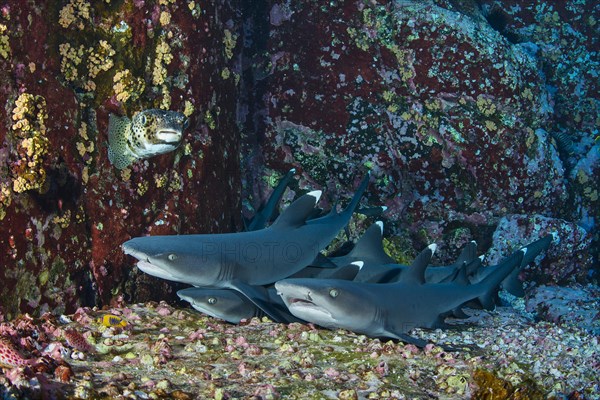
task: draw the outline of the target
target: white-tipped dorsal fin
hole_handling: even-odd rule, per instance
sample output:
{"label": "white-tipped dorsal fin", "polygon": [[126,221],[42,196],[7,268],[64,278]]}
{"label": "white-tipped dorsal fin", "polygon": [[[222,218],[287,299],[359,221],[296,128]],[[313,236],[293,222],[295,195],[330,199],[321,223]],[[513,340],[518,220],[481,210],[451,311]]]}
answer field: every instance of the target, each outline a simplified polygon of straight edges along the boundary
{"label": "white-tipped dorsal fin", "polygon": [[387,211],[388,207],[386,206],[381,206],[382,212],[383,213]]}
{"label": "white-tipped dorsal fin", "polygon": [[520,249],[523,253],[523,257],[524,256],[526,255],[528,250],[527,247],[524,247]]}
{"label": "white-tipped dorsal fin", "polygon": [[316,204],[319,200],[322,194],[322,191],[320,190],[313,190],[315,191],[308,192],[307,195],[312,196],[316,198],[315,202]]}
{"label": "white-tipped dorsal fin", "polygon": [[434,243],[427,246],[430,250],[431,250],[432,254],[433,255],[437,249],[437,245]]}
{"label": "white-tipped dorsal fin", "polygon": [[388,264],[396,262],[384,252],[382,241],[383,229],[383,223],[378,221],[367,228],[363,235],[357,241],[354,248],[348,254],[349,257],[354,260],[367,260],[370,262],[380,264]]}
{"label": "white-tipped dorsal fin", "polygon": [[424,249],[415,259],[409,268],[404,272],[401,275],[400,281],[406,283],[425,284],[425,271],[437,246],[435,244],[431,244]]}
{"label": "white-tipped dorsal fin", "polygon": [[350,264],[352,264],[356,266],[360,269],[364,266],[364,262],[362,261],[355,261]]}
{"label": "white-tipped dorsal fin", "polygon": [[299,197],[286,208],[275,221],[271,226],[271,228],[276,229],[295,228],[305,224],[307,219],[314,211],[316,203],[319,199],[322,192],[318,190],[317,191],[313,191]]}
{"label": "white-tipped dorsal fin", "polygon": [[295,174],[296,172],[296,168],[291,168],[289,171],[290,173]]}

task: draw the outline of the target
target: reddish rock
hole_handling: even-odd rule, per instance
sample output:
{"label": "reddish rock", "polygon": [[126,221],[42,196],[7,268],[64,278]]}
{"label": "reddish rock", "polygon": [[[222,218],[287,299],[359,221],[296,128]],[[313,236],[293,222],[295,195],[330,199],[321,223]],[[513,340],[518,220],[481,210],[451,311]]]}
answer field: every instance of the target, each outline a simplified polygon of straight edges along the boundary
{"label": "reddish rock", "polygon": [[[5,106],[0,131],[0,263],[2,267],[0,297],[4,313],[10,316],[18,312],[73,311],[79,306],[107,305],[113,296],[124,294],[127,300],[174,299],[171,286],[135,271],[134,260],[124,257],[119,245],[133,236],[162,233],[221,232],[235,230],[240,226],[238,147],[235,114],[237,95],[237,54],[240,23],[235,2],[216,5],[182,2],[127,1],[123,2],[13,2],[3,7],[0,23],[0,99]],[[126,172],[117,171],[108,161],[106,145],[108,113],[131,116],[137,110],[161,107],[181,111],[194,107],[182,146],[175,152],[137,162]],[[34,124],[31,129],[14,127],[19,97],[25,93],[45,99],[44,115],[23,105],[21,118]],[[35,148],[31,157],[26,154],[31,137],[47,139],[48,149]],[[114,77],[126,70],[135,78],[119,87]],[[31,173],[21,166],[30,162]]]}
{"label": "reddish rock", "polygon": [[[415,248],[457,236],[477,239],[483,251],[489,246],[494,228],[501,217],[511,214],[533,214],[578,221],[582,212],[590,215],[592,228],[599,209],[588,201],[583,211],[574,209],[570,200],[580,195],[568,179],[570,171],[555,129],[554,92],[548,88],[544,69],[531,46],[509,40],[475,2],[389,2],[291,3],[271,0],[265,8],[270,18],[264,52],[254,55],[254,89],[257,103],[245,123],[257,132],[258,141],[245,141],[246,166],[245,187],[253,207],[269,193],[270,178],[293,166],[299,170],[299,183],[291,189],[326,189],[322,204],[349,197],[365,169],[370,168],[374,178],[366,196],[371,205],[386,204],[391,235],[410,230]],[[451,261],[460,247],[442,254],[441,262]],[[586,177],[598,181],[597,169]]]}

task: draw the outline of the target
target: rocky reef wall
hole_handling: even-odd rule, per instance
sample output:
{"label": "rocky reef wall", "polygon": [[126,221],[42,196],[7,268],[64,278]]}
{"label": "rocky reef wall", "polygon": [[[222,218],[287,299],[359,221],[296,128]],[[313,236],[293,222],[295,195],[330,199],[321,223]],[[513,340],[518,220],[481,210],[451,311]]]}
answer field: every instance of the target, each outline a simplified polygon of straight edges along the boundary
{"label": "rocky reef wall", "polygon": [[[4,105],[0,120],[0,305],[5,316],[19,312],[72,311],[79,305],[102,305],[118,299],[133,301],[174,297],[171,286],[137,271],[119,248],[123,241],[139,235],[230,231],[239,228],[239,134],[235,117],[239,79],[239,5],[234,1],[214,3],[193,1],[157,0],[94,1],[72,0],[56,2],[4,1],[0,8],[0,99]],[[189,119],[182,146],[174,152],[138,161],[124,170],[116,170],[107,159],[107,127],[109,113],[131,117],[136,112],[150,107],[182,111]]]}
{"label": "rocky reef wall", "polygon": [[[270,32],[260,51],[253,53],[244,75],[254,82],[255,106],[244,127],[257,133],[244,142],[246,208],[251,209],[266,195],[279,173],[295,166],[301,175],[297,189],[325,189],[325,201],[348,197],[366,169],[370,169],[376,181],[368,190],[369,204],[389,207],[384,216],[389,236],[402,236],[408,258],[433,241],[439,245],[438,262],[449,262],[467,241],[477,239],[481,252],[505,253],[549,233],[555,234],[554,252],[535,268],[539,274],[553,274],[540,281],[559,283],[586,279],[598,256],[599,178],[599,154],[598,27],[599,6],[593,2],[550,2],[450,1],[428,1],[365,2],[359,1],[309,2],[271,1],[263,2],[263,30]],[[521,221],[506,232],[501,220]]]}
{"label": "rocky reef wall", "polygon": [[[550,2],[539,0],[524,5],[508,1],[301,1],[273,0],[209,2],[186,0],[67,0],[51,2],[17,0],[0,4],[0,97],[4,105],[0,127],[0,300],[2,314],[71,310],[80,305],[101,305],[121,300],[173,299],[174,286],[138,272],[120,250],[121,242],[138,235],[233,231],[241,229],[240,206],[247,217],[261,204],[281,175],[294,166],[299,175],[283,202],[306,189],[324,189],[323,208],[349,196],[367,168],[375,178],[366,195],[370,205],[386,205],[386,246],[409,260],[431,241],[439,244],[436,262],[450,261],[467,241],[475,239],[492,260],[549,232],[557,239],[547,257],[530,272],[544,285],[587,280],[598,264],[600,203],[597,186],[600,181],[598,63],[600,5],[591,1]],[[107,159],[107,127],[109,113],[128,116],[147,108],[178,110],[191,118],[181,147],[172,153],[138,161],[124,170],[116,170]]]}

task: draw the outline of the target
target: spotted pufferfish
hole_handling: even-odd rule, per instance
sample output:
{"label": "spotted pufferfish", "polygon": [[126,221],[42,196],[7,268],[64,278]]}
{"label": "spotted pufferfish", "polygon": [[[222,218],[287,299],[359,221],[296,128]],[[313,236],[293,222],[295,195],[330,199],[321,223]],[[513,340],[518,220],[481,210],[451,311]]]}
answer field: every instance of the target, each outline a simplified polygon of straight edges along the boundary
{"label": "spotted pufferfish", "polygon": [[187,126],[187,118],[180,112],[151,109],[138,112],[131,119],[110,114],[108,128],[108,159],[118,169],[124,169],[136,160],[166,153],[175,150],[181,143],[184,130]]}

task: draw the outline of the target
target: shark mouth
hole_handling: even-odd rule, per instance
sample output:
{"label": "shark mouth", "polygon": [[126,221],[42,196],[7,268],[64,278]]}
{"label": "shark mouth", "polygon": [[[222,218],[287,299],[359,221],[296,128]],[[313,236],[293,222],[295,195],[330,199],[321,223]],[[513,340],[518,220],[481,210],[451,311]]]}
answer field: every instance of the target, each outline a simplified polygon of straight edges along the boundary
{"label": "shark mouth", "polygon": [[177,280],[177,278],[163,269],[147,261],[140,260],[136,265],[140,270],[150,275],[160,278],[170,280]]}
{"label": "shark mouth", "polygon": [[301,318],[301,315],[319,315],[328,319],[333,319],[331,312],[325,308],[317,304],[312,301],[305,298],[288,298],[285,302],[288,306],[291,313]]}

